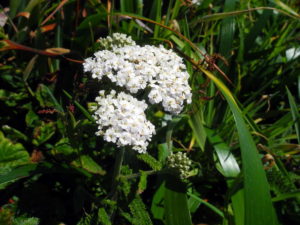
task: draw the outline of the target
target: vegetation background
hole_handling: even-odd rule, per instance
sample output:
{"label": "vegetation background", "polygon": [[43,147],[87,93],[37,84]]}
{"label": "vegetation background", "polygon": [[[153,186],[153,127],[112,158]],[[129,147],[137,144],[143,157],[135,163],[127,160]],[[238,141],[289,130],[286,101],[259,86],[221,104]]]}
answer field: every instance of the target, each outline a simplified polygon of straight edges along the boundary
{"label": "vegetation background", "polygon": [[[1,52],[0,73],[0,224],[76,224],[80,225],[89,224],[133,224],[137,225],[162,224],[174,225],[207,224],[265,225],[280,224],[291,225],[300,224],[300,158],[300,123],[299,119],[300,87],[300,6],[298,0],[214,0],[200,0],[195,4],[189,0],[105,0],[11,0],[2,2],[0,13],[0,48]],[[149,117],[158,128],[146,154],[138,154],[127,148],[123,159],[119,149],[95,136],[96,127],[88,107],[93,101],[101,86],[82,71],[82,62],[97,49],[96,40],[115,32],[129,34],[139,44],[163,45],[174,50],[185,59],[193,92],[193,101],[180,116],[170,117],[155,107]],[[166,158],[172,152],[186,152],[193,163],[189,178],[183,181],[166,169]]]}

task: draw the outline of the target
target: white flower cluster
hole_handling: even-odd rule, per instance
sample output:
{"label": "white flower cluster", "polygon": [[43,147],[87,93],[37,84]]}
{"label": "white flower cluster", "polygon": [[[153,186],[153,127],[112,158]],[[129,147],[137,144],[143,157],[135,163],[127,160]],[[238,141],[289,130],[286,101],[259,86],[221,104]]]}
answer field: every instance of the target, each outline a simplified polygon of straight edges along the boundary
{"label": "white flower cluster", "polygon": [[191,4],[194,5],[200,5],[202,2],[202,0],[191,0]]}
{"label": "white flower cluster", "polygon": [[110,142],[116,143],[118,147],[125,146],[132,146],[132,148],[140,153],[145,153],[149,142],[153,134],[155,134],[155,129],[154,125],[147,120],[144,112],[147,108],[147,104],[143,101],[138,100],[132,96],[121,92],[117,94],[113,89],[109,94],[105,96],[105,92],[103,90],[99,92],[100,95],[95,99],[98,105],[95,109],[94,117],[98,125],[99,130],[95,135],[103,135],[105,141]]}
{"label": "white flower cluster", "polygon": [[156,104],[161,103],[165,110],[174,114],[178,114],[182,111],[184,102],[191,103],[191,89],[188,83],[189,74],[187,73],[186,68],[182,61],[182,59],[171,50],[167,50],[162,46],[158,47],[147,45],[142,47],[137,45],[133,46],[128,46],[107,50],[99,51],[94,54],[94,58],[86,58],[84,65],[84,72],[92,72],[92,77],[100,80],[105,76],[115,83],[119,86],[124,87],[131,93],[135,93],[148,87],[150,90],[148,97],[151,104]]}
{"label": "white flower cluster", "polygon": [[[190,103],[192,95],[188,80],[189,76],[183,63],[182,59],[171,50],[167,50],[163,46],[157,47],[147,45],[143,47],[138,45],[129,37],[124,34],[116,33],[109,37],[97,40],[104,50],[96,52],[93,57],[86,59],[83,65],[85,72],[91,72],[93,78],[101,80],[105,77],[118,86],[123,87],[132,94],[136,94],[138,91],[146,89],[150,104],[161,104],[166,111],[176,114],[181,112],[185,102]],[[119,146],[132,146],[133,149],[141,153],[145,153],[149,142],[155,132],[155,127],[146,119],[145,112],[148,106],[144,101],[139,101],[131,95],[121,92],[117,94],[113,89],[109,94],[105,96],[105,92],[100,90],[100,95],[96,99],[98,106],[94,108],[94,117],[98,125],[99,131],[95,134],[103,136],[105,141],[115,143]]]}
{"label": "white flower cluster", "polygon": [[129,45],[133,46],[137,45],[136,44],[134,40],[132,40],[131,36],[127,36],[126,34],[118,33],[113,33],[112,36],[109,36],[105,38],[100,38],[96,41],[99,43],[102,48],[110,50],[116,48],[118,48]]}

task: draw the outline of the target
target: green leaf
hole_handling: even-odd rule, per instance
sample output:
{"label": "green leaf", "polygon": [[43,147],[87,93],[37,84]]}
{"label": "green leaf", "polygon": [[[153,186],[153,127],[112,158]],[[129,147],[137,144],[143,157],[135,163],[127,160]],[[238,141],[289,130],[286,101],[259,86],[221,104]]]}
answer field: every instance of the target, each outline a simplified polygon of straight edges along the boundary
{"label": "green leaf", "polygon": [[[90,114],[79,102],[75,101],[74,102],[75,106],[83,113],[86,118],[93,122],[95,122],[94,118],[90,115]],[[64,90],[63,89],[63,93],[71,100],[72,100],[72,96]]]}
{"label": "green leaf", "polygon": [[234,216],[235,224],[238,225],[244,225],[245,217],[245,208],[244,193],[244,189],[239,189],[235,194],[231,196],[232,203],[232,207],[234,212]]}
{"label": "green leaf", "polygon": [[218,157],[220,163],[222,168],[223,174],[226,177],[236,177],[240,172],[239,166],[235,158],[230,151],[230,149],[216,133],[211,129],[205,128],[206,132],[209,141],[214,148]]}
{"label": "green leaf", "polygon": [[52,137],[55,133],[56,127],[54,122],[44,123],[46,122],[42,121],[42,125],[35,128],[33,134],[34,138],[32,141],[33,144],[37,146],[38,146],[44,143]]}
{"label": "green leaf", "polygon": [[202,21],[207,21],[218,20],[234,16],[242,15],[253,11],[257,11],[261,10],[270,11],[272,14],[272,11],[276,11],[281,13],[292,18],[296,19],[300,19],[299,15],[290,14],[285,12],[285,11],[275,8],[269,7],[259,7],[255,8],[251,8],[246,10],[238,10],[230,12],[217,13],[204,16],[199,20]]}
{"label": "green leaf", "polygon": [[300,190],[296,190],[298,191],[294,191],[290,193],[286,193],[275,197],[271,200],[274,202],[281,201],[291,198],[300,198]]}
{"label": "green leaf", "polygon": [[27,126],[29,127],[33,127],[37,125],[37,123],[41,122],[39,121],[39,117],[33,110],[29,110],[25,117],[25,121]]}
{"label": "green leaf", "polygon": [[191,213],[195,213],[198,208],[199,207],[201,203],[197,200],[193,198],[189,198],[188,201],[188,207]]}
{"label": "green leaf", "polygon": [[38,85],[37,90],[36,88],[35,96],[39,103],[41,107],[45,108],[46,107],[54,107],[54,105],[48,93],[48,92],[45,87],[47,86],[44,85]]}
{"label": "green leaf", "polygon": [[247,54],[249,50],[251,50],[252,49],[256,39],[262,31],[263,29],[266,25],[273,12],[268,10],[266,11],[264,11],[257,21],[251,29],[249,33],[245,39],[245,53]]}
{"label": "green leaf", "polygon": [[[155,14],[155,21],[159,23],[161,22],[162,5],[162,0],[154,0],[153,3],[153,14]],[[160,28],[158,25],[155,25],[154,32],[154,38],[157,38],[158,36],[158,35]]]}
{"label": "green leaf", "polygon": [[31,12],[35,6],[36,6],[44,1],[45,0],[30,0],[30,1],[27,6],[24,10],[26,12]]}
{"label": "green leaf", "polygon": [[148,174],[145,172],[141,170],[140,171],[140,175],[141,173],[138,185],[138,193],[142,193],[145,189],[146,191],[147,185],[147,180]]}
{"label": "green leaf", "polygon": [[1,185],[18,180],[18,179],[30,176],[32,171],[34,171],[37,167],[38,164],[26,164],[28,165],[19,166],[12,169],[7,172],[8,173],[1,174],[0,179],[0,185]]}
{"label": "green leaf", "polygon": [[[208,138],[209,141],[214,148],[216,152],[219,162],[220,162],[222,174],[226,177],[229,178],[237,177],[240,173],[240,169],[238,164],[235,158],[230,151],[230,150],[229,146],[225,143],[224,143],[222,139],[211,129],[206,128],[206,131]],[[234,210],[234,217],[236,225],[243,225],[244,223],[244,201],[243,190],[237,190],[231,197],[233,212]],[[229,188],[233,186],[232,181],[233,180],[227,180],[227,184]],[[220,215],[222,214],[217,213]]]}
{"label": "green leaf", "polygon": [[165,189],[165,185],[163,182],[159,187],[154,194],[152,199],[151,210],[154,219],[155,219],[163,221],[164,212],[164,208],[163,204]]}
{"label": "green leaf", "polygon": [[208,202],[203,200],[204,199],[202,199],[191,193],[188,193],[188,197],[189,196],[193,199],[197,201],[202,204],[203,204],[209,208],[213,211],[220,216],[224,218],[224,213],[216,207]]}
{"label": "green leaf", "polygon": [[82,155],[79,160],[73,161],[72,164],[77,167],[80,167],[86,170],[91,173],[102,175],[105,175],[106,172],[101,168],[101,166],[96,163],[90,156],[86,155]]}
{"label": "green leaf", "polygon": [[18,102],[25,99],[29,96],[26,93],[22,92],[18,93],[12,92],[6,90],[0,89],[0,101],[4,101],[5,104],[10,107],[14,107],[20,103]]}
{"label": "green leaf", "polygon": [[23,72],[23,80],[26,81],[27,81],[27,80],[29,77],[33,69],[35,64],[38,57],[38,55],[35,55],[28,63],[24,71]]}
{"label": "green leaf", "polygon": [[3,125],[2,128],[6,135],[6,137],[7,137],[12,140],[20,140],[27,141],[28,139],[28,137],[20,131],[8,125]]}
{"label": "green leaf", "polygon": [[200,109],[197,109],[197,111],[191,115],[189,119],[189,123],[192,129],[197,142],[200,147],[203,152],[204,150],[206,139],[206,133],[203,124],[202,113]]}
{"label": "green leaf", "polygon": [[165,220],[167,225],[192,225],[191,216],[189,211],[185,185],[179,180],[178,180],[174,177],[169,176],[171,177],[167,177],[167,180],[165,188],[164,198]]}
{"label": "green leaf", "polygon": [[227,87],[209,71],[199,67],[199,69],[209,77],[218,87],[226,99],[234,116],[239,137],[239,141],[242,155],[242,160],[244,179],[245,211],[245,225],[266,225],[264,224],[273,225],[278,224],[277,218],[272,204],[269,185],[267,181],[266,177],[259,154],[252,137],[245,123],[242,112],[240,110],[233,96]]}
{"label": "green leaf", "polygon": [[299,119],[300,119],[299,111],[296,104],[295,100],[288,88],[289,87],[286,87],[287,95],[288,93],[288,98],[291,109],[291,111],[293,119],[296,132],[297,136],[298,144],[300,144],[300,123]]}
{"label": "green leaf", "polygon": [[58,111],[62,113],[64,112],[63,107],[59,103],[51,91],[47,86],[43,85],[42,85],[43,87],[41,88],[44,88],[48,94],[54,106]]}
{"label": "green leaf", "polygon": [[104,208],[99,208],[98,213],[98,219],[101,224],[106,225],[111,225],[110,219]]}
{"label": "green leaf", "polygon": [[62,154],[66,156],[69,155],[73,154],[74,152],[76,153],[74,148],[72,147],[68,138],[63,138],[61,139],[56,143],[54,147],[51,151],[51,153],[55,155],[58,154]]}
{"label": "green leaf", "polygon": [[298,16],[300,15],[296,12],[290,7],[281,1],[279,0],[270,0],[273,2],[277,5],[291,14],[296,15],[294,16]]}
{"label": "green leaf", "polygon": [[132,220],[133,225],[151,225],[153,224],[148,213],[146,209],[146,207],[141,198],[138,194],[130,203],[129,205],[130,211],[133,216],[133,222]]}
{"label": "green leaf", "polygon": [[33,217],[29,218],[19,217],[18,218],[14,218],[12,224],[13,225],[39,225],[39,218]]}
{"label": "green leaf", "polygon": [[154,170],[157,171],[161,170],[162,166],[160,162],[158,161],[153,157],[147,153],[145,154],[141,154],[137,155],[137,157],[138,159],[143,161],[144,162]]}
{"label": "green leaf", "polygon": [[158,147],[158,157],[159,161],[163,163],[163,161],[164,163],[166,159],[170,153],[170,151],[168,147],[168,144],[166,143],[162,143],[164,144],[159,144]]}
{"label": "green leaf", "polygon": [[78,33],[79,32],[83,32],[89,30],[90,28],[94,28],[101,25],[99,22],[104,20],[107,14],[104,11],[103,13],[99,13],[92,15],[89,16],[84,19],[77,28]]}
{"label": "green leaf", "polygon": [[15,144],[5,137],[1,131],[0,132],[0,167],[13,167],[19,165],[25,164],[30,162],[30,158],[28,153],[25,149],[22,144],[18,143]]}
{"label": "green leaf", "polygon": [[10,8],[9,15],[12,18],[16,17],[15,16],[18,12],[24,3],[25,2],[21,2],[18,0],[10,0],[9,3],[10,3],[9,8]]}
{"label": "green leaf", "polygon": [[[220,47],[219,52],[223,57],[228,59],[230,56],[232,49],[233,40],[234,36],[235,28],[235,19],[232,17],[228,17],[230,18],[226,18],[221,22],[220,37]],[[229,11],[234,10],[236,1],[234,0],[226,0],[225,3],[224,11]],[[226,74],[228,70],[226,66],[223,70]]]}

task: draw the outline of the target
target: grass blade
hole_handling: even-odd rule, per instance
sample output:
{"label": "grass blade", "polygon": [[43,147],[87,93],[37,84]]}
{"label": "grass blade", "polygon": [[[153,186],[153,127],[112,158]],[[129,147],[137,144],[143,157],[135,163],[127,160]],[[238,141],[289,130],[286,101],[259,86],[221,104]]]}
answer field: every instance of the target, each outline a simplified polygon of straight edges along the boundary
{"label": "grass blade", "polygon": [[278,224],[276,215],[272,203],[269,186],[257,149],[244,120],[243,115],[238,106],[233,96],[227,87],[210,72],[200,67],[198,67],[201,71],[207,75],[218,87],[226,99],[234,116],[238,133],[242,157],[244,180],[245,212],[245,218],[244,225],[273,225]]}
{"label": "grass blade", "polygon": [[205,130],[209,141],[213,146],[215,150],[218,157],[220,163],[222,167],[223,171],[225,177],[236,177],[240,172],[239,166],[236,160],[232,154],[230,153],[230,149],[216,133],[211,129],[206,128]]}
{"label": "grass blade", "polygon": [[187,195],[194,199],[198,201],[198,202],[203,204],[209,208],[217,214],[223,218],[224,218],[224,213],[216,207],[213,205],[202,199],[191,193],[188,193]]}
{"label": "grass blade", "polygon": [[[235,31],[235,20],[233,17],[229,17],[224,19],[221,24],[220,37],[220,47],[219,51],[221,55],[227,59],[230,57],[230,53],[232,50],[233,39]],[[235,1],[231,0],[226,0],[225,5],[225,11],[229,11],[234,10],[235,6]],[[226,70],[228,70],[226,66],[223,70],[226,74],[228,71]]]}
{"label": "grass blade", "polygon": [[[79,102],[75,101],[74,100],[74,105],[79,108],[79,110],[83,113],[86,118],[93,122],[95,122],[94,118],[90,115],[90,114]],[[72,100],[72,96],[64,90],[63,89],[63,93],[71,100]]]}
{"label": "grass blade", "polygon": [[58,111],[62,113],[64,112],[63,107],[59,103],[51,91],[46,85],[42,85],[48,93],[48,94],[50,97],[55,107]]}
{"label": "grass blade", "polygon": [[178,184],[172,183],[173,184],[169,187],[168,183],[166,186],[165,195],[165,212],[166,224],[169,225],[192,225],[190,213],[188,207],[188,205],[186,193],[178,190],[174,190],[174,185],[177,189]]}
{"label": "grass blade", "polygon": [[295,128],[297,136],[298,143],[300,143],[300,133],[299,133],[300,131],[299,126],[300,128],[299,120],[300,116],[299,118],[299,112],[294,98],[288,88],[286,86],[287,95],[288,93],[288,98],[291,109],[292,116],[294,123]]}
{"label": "grass blade", "polygon": [[200,109],[198,109],[197,112],[192,114],[189,119],[189,123],[192,129],[197,142],[202,151],[204,151],[204,148],[206,140],[206,133],[203,124],[202,115],[201,115],[202,113]]}

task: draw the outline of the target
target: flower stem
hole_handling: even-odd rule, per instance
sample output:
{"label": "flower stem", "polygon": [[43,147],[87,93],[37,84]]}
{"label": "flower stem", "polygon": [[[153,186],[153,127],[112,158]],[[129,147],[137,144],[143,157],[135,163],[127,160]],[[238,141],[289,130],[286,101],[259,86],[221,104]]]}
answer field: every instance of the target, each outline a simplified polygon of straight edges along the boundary
{"label": "flower stem", "polygon": [[118,181],[119,181],[120,174],[121,168],[123,161],[125,149],[123,146],[119,151],[117,155],[114,167],[113,178],[111,188],[111,194],[113,199],[115,194],[116,193]]}

